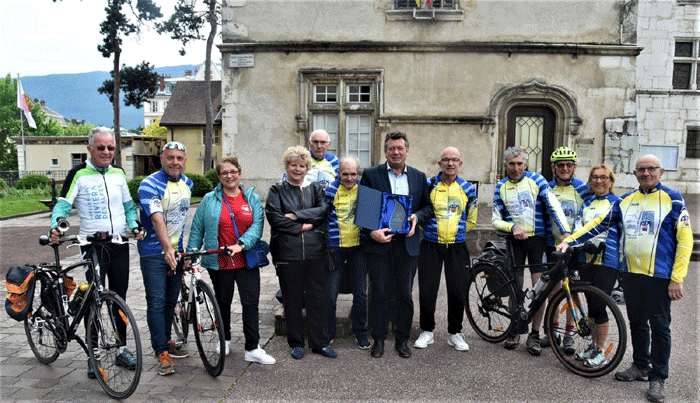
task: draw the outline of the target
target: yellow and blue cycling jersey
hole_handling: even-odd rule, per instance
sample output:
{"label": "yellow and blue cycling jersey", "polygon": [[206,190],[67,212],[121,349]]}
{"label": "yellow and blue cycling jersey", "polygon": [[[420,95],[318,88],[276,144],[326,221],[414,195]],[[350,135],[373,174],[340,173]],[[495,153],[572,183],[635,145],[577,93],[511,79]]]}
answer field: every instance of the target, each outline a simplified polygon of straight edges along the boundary
{"label": "yellow and blue cycling jersey", "polygon": [[465,241],[465,234],[476,226],[477,218],[478,203],[476,190],[473,184],[459,177],[449,185],[442,181],[440,174],[427,180],[434,215],[423,226],[423,239],[430,242],[444,244],[461,243]]}
{"label": "yellow and blue cycling jersey", "polygon": [[[570,230],[574,228],[575,221],[580,214],[585,201],[592,196],[588,191],[588,187],[586,183],[581,180],[573,177],[568,184],[562,186],[557,184],[556,180],[549,181],[549,185],[560,204]],[[554,247],[563,241],[563,237],[558,227],[546,214],[548,231],[546,245],[550,247]]]}
{"label": "yellow and blue cycling jersey", "polygon": [[493,206],[492,223],[495,229],[506,232],[512,232],[513,225],[517,225],[524,230],[527,236],[540,236],[545,237],[547,232],[544,214],[545,206],[554,223],[561,233],[569,233],[570,230],[560,204],[543,176],[526,170],[517,182],[507,177],[500,181],[495,188]]}
{"label": "yellow and blue cycling jersey", "polygon": [[352,247],[357,246],[363,243],[363,239],[361,236],[360,228],[354,224],[356,212],[358,184],[349,189],[340,184],[340,178],[338,178],[325,188],[326,196],[329,206],[331,206],[328,217],[326,221],[328,238],[330,247]]}
{"label": "yellow and blue cycling jersey", "polygon": [[683,198],[678,192],[659,184],[647,192],[640,188],[623,196],[621,201],[614,204],[608,213],[597,217],[565,240],[570,244],[582,243],[604,231],[613,224],[622,223],[622,232],[620,240],[624,258],[621,264],[621,269],[633,273],[668,279],[681,283],[686,276],[693,245],[693,237],[688,213]]}
{"label": "yellow and blue cycling jersey", "polygon": [[[595,262],[589,262],[594,264],[606,266],[615,269],[619,269],[620,258],[619,241],[621,230],[621,223],[615,225],[611,225],[603,232],[590,239],[594,244],[598,245],[603,242],[606,245],[604,254],[599,256]],[[607,194],[603,196],[594,196],[585,201],[581,212],[576,219],[575,230],[579,229],[599,216],[607,214],[615,203],[618,203],[622,200],[619,196],[611,194]],[[581,261],[588,262],[593,256],[586,253],[586,256],[581,256]]]}

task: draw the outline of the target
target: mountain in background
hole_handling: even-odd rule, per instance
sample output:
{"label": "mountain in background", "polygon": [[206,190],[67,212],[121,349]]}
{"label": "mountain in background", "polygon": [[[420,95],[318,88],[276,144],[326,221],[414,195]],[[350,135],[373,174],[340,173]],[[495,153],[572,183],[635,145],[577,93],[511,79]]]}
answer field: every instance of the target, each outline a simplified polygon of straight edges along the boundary
{"label": "mountain in background", "polygon": [[[100,94],[97,90],[104,81],[111,78],[110,72],[94,72],[70,74],[58,74],[42,76],[33,76],[21,77],[23,87],[25,92],[31,99],[44,100],[47,107],[57,112],[66,118],[72,118],[85,121],[96,126],[113,127],[113,108],[106,95]],[[132,106],[128,107],[124,106],[122,96],[122,103],[120,113],[120,122],[122,127],[135,130],[144,124],[143,107],[138,109]],[[159,75],[163,74],[178,77],[184,76],[186,70],[194,71],[197,66],[193,65],[174,66],[155,68]]]}

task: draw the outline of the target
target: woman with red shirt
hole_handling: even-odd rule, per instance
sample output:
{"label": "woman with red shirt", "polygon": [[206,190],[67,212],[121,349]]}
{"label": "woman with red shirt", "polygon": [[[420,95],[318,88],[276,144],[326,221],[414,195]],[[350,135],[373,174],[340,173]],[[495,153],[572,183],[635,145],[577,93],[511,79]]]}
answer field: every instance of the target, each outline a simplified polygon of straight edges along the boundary
{"label": "woman with red shirt", "polygon": [[226,355],[230,354],[231,326],[231,307],[234,291],[234,283],[237,284],[242,307],[245,342],[245,361],[256,362],[263,364],[274,364],[276,360],[259,347],[259,318],[258,309],[260,290],[260,268],[247,268],[243,250],[248,249],[255,245],[262,235],[264,222],[263,210],[259,196],[253,192],[254,188],[248,189],[240,183],[241,167],[236,157],[229,157],[222,160],[216,167],[220,182],[215,189],[204,196],[194,216],[187,249],[191,250],[201,248],[210,249],[228,247],[232,254],[207,255],[202,258],[202,265],[208,270],[213,286],[217,302],[221,310],[225,335]]}

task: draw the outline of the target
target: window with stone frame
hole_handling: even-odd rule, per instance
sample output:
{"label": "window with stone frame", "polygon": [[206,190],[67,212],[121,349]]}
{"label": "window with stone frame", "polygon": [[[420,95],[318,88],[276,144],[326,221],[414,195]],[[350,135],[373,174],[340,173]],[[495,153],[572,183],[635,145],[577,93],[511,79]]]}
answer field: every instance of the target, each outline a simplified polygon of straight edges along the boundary
{"label": "window with stone frame", "polygon": [[673,74],[672,85],[672,89],[692,90],[696,90],[700,89],[700,74],[698,74],[698,66],[700,63],[700,38],[695,38],[691,39],[678,39],[675,41]]}
{"label": "window with stone frame", "polygon": [[700,127],[690,127],[687,129],[686,150],[686,158],[700,159]]}
{"label": "window with stone frame", "polygon": [[308,133],[318,129],[324,129],[329,133],[331,144],[329,152],[340,157],[346,154],[353,155],[359,159],[362,169],[371,166],[372,147],[378,110],[378,81],[379,73],[375,72],[366,73],[356,72],[339,73],[331,72],[315,72],[306,76],[308,88],[304,89],[308,93],[306,109],[308,114],[309,122]]}
{"label": "window with stone frame", "polygon": [[395,0],[395,9],[430,8],[446,8],[453,9],[457,6],[458,0]]}

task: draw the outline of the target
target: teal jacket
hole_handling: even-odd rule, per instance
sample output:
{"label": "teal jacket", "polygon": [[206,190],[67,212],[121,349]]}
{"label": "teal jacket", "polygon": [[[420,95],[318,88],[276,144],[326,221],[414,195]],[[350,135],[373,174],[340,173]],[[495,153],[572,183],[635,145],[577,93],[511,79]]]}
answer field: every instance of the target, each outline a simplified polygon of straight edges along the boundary
{"label": "teal jacket", "polygon": [[[200,203],[195,213],[187,245],[187,251],[198,249],[204,245],[204,249],[213,249],[221,247],[218,242],[219,223],[223,202],[222,196],[223,191],[220,184],[213,190],[206,194]],[[253,192],[254,188],[248,189],[239,183],[239,187],[251,209],[253,217],[253,222],[246,232],[241,235],[239,240],[244,244],[246,250],[254,246],[262,237],[264,222],[264,215],[260,197]],[[218,255],[204,255],[202,259],[202,266],[210,269],[219,270]]]}

